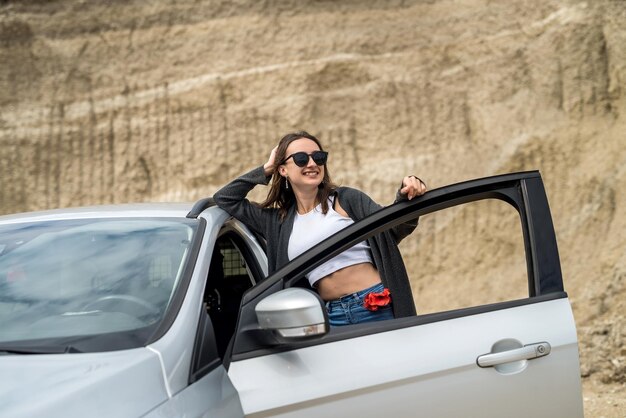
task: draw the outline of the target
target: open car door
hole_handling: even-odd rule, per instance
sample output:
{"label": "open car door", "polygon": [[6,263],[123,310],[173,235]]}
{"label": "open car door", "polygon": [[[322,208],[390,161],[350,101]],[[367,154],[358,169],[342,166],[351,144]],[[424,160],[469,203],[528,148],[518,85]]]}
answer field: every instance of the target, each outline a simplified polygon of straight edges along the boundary
{"label": "open car door", "polygon": [[[462,417],[582,417],[583,413],[576,329],[568,297],[564,290],[555,234],[542,180],[538,172],[523,172],[469,181],[430,191],[423,196],[387,207],[356,223],[318,245],[251,289],[243,298],[228,374],[238,392],[246,416],[315,417],[353,416],[361,418],[387,416]],[[344,250],[382,231],[419,217],[420,225],[407,240],[415,238],[419,242],[403,253],[405,265],[418,265],[416,272],[409,271],[418,312],[417,316],[373,323],[329,328],[322,300],[309,290],[302,289],[303,277],[307,272]],[[501,233],[500,210],[488,214],[480,208],[466,211],[462,217],[443,217],[430,227],[430,217],[454,208],[462,208],[482,201],[496,201],[509,209],[520,232],[518,236],[523,275],[510,273],[515,243]],[[464,306],[425,313],[419,307],[427,302],[421,299],[427,293],[431,299],[459,299],[467,295],[486,295],[487,299]],[[457,229],[453,225],[476,225],[477,244],[440,240],[440,234]],[[480,254],[482,258],[473,260],[463,270],[456,267],[461,257],[448,252],[453,247]],[[428,293],[435,282],[448,280],[453,290],[440,293]],[[504,267],[493,271],[482,267],[496,252]],[[522,289],[518,296],[489,299],[491,294],[506,293],[512,284]],[[433,277],[426,282],[420,281],[428,263],[435,264]],[[431,260],[436,246],[448,255]],[[490,241],[482,236],[492,230],[499,239]],[[450,265],[449,273],[443,272],[436,263]],[[489,280],[474,285],[474,281],[486,274]],[[454,295],[454,285],[463,290]],[[489,223],[480,223],[489,214]]]}

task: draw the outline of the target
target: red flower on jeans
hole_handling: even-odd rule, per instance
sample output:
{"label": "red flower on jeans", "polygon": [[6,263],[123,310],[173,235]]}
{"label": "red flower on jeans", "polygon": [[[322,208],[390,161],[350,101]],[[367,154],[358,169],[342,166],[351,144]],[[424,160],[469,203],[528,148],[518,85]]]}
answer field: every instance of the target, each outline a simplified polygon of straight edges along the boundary
{"label": "red flower on jeans", "polygon": [[383,292],[375,293],[373,292],[366,295],[364,299],[364,305],[365,309],[372,311],[377,311],[381,307],[387,306],[391,301],[390,293],[388,288],[384,288]]}

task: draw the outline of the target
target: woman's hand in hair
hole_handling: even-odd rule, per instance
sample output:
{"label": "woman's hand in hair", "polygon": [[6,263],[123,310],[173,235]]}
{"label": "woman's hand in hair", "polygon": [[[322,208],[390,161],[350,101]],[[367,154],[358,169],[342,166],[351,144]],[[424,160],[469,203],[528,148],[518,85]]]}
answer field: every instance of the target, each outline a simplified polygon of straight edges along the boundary
{"label": "woman's hand in hair", "polygon": [[414,176],[408,176],[403,178],[402,184],[402,188],[400,189],[400,193],[407,196],[410,201],[414,197],[423,195],[427,190],[426,185],[418,178]]}
{"label": "woman's hand in hair", "polygon": [[277,146],[272,149],[268,160],[264,165],[265,175],[269,177],[273,174],[274,170],[275,159],[276,153],[278,146]]}

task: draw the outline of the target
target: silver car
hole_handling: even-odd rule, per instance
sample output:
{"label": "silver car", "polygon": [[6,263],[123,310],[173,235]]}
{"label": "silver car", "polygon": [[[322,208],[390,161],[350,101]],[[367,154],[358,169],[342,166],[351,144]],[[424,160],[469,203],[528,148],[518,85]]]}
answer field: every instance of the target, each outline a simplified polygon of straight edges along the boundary
{"label": "silver car", "polygon": [[[539,172],[524,172],[475,180],[433,190],[421,197],[384,208],[326,240],[268,277],[264,242],[206,198],[193,205],[167,204],[118,205],[0,216],[0,417],[333,417],[337,416],[372,417],[583,417],[576,329],[568,297],[564,290],[554,230],[543,184]],[[308,271],[354,244],[405,221],[484,199],[504,201],[518,213],[527,270],[527,294],[521,298],[369,324],[329,328],[324,303],[303,278]]]}

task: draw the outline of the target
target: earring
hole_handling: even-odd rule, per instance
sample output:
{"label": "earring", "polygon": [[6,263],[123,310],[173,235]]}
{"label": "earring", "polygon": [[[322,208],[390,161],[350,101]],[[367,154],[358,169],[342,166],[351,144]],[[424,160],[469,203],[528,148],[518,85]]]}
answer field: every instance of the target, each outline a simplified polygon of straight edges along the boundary
{"label": "earring", "polygon": [[285,178],[285,187],[288,191],[289,187],[289,183],[287,178]]}

